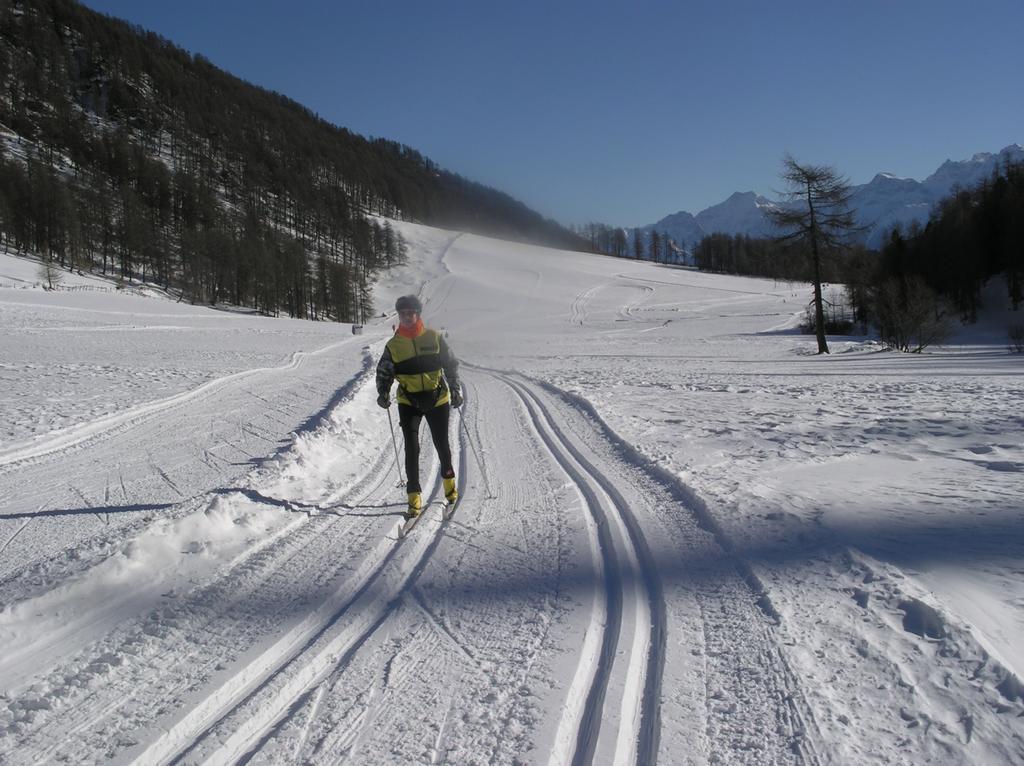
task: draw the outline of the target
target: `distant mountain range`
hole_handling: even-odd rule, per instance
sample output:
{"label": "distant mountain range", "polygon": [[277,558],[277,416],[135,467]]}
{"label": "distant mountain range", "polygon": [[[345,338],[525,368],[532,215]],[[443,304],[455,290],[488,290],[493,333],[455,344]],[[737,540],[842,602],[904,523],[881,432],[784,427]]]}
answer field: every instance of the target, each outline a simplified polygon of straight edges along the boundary
{"label": "distant mountain range", "polygon": [[[978,153],[968,160],[956,161],[948,160],[924,181],[898,177],[889,173],[878,173],[869,183],[853,186],[852,206],[855,210],[859,224],[867,227],[866,240],[870,246],[879,246],[887,233],[897,224],[907,229],[913,222],[926,223],[934,205],[958,186],[967,188],[992,175],[994,169],[1008,162],[1024,162],[1024,145],[1012,144],[997,153]],[[729,198],[694,215],[683,210],[639,229],[646,234],[653,230],[667,234],[690,251],[704,237],[715,232],[733,235],[769,236],[776,232],[765,216],[765,210],[781,204],[753,192],[735,192]]]}

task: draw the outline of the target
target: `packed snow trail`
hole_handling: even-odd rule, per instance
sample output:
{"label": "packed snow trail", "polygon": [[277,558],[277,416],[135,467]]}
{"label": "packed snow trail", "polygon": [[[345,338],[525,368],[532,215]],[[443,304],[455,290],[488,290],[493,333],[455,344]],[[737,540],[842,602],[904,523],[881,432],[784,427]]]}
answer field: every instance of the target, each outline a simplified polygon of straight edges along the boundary
{"label": "packed snow trail", "polygon": [[[68,726],[80,737],[97,725],[95,736],[102,738],[150,723],[155,710],[167,707],[168,700],[144,695],[155,684],[174,691],[193,712],[241,692],[251,679],[279,662],[294,645],[328,619],[331,601],[344,597],[345,578],[334,588],[331,583],[353,563],[339,556],[339,546],[360,553],[359,543],[375,521],[354,516],[314,515],[302,523],[286,523],[295,516],[279,512],[278,531],[265,540],[256,537],[214,580],[179,596],[171,586],[163,607],[111,628],[85,655],[68,660],[70,668],[88,667],[89,671],[77,671],[79,682],[68,684],[66,671],[58,671],[53,681],[35,685],[44,693],[36,704],[63,709],[59,724],[39,730],[42,757],[70,743],[59,736],[60,726]],[[204,515],[221,514],[237,520],[267,517],[262,507],[269,498],[254,491],[228,489],[214,497]],[[366,453],[365,474],[343,496],[323,498],[325,504],[361,502],[367,493],[386,495],[390,488],[381,489],[381,468],[390,464],[383,443]],[[82,701],[76,690],[89,687],[94,675],[103,679],[103,685]],[[268,647],[259,648],[283,624],[293,626]],[[244,657],[241,669],[230,673],[231,660]],[[49,658],[61,667],[62,654]],[[126,657],[145,661],[126,663]],[[33,753],[26,742],[25,755]],[[287,505],[279,501],[272,508]]]}
{"label": "packed snow trail", "polygon": [[[212,395],[229,386],[235,386],[254,377],[264,377],[271,373],[285,373],[292,374],[305,362],[308,354],[297,351],[286,365],[270,368],[252,369],[219,378],[203,384],[195,389],[163,400],[140,405],[125,412],[121,412],[68,428],[64,432],[49,438],[0,450],[0,467],[22,463],[58,452],[64,454],[70,449],[85,449],[95,440],[112,438],[155,417],[186,406],[194,407],[197,402]],[[349,339],[325,347],[316,351],[315,355],[337,354],[344,347],[354,344],[359,339]]]}
{"label": "packed snow trail", "polygon": [[660,581],[643,538],[621,495],[603,475],[588,462],[557,427],[538,395],[505,375],[502,379],[517,393],[529,412],[535,429],[555,458],[584,494],[589,514],[593,516],[600,554],[604,559],[606,602],[611,613],[606,619],[601,653],[586,700],[572,763],[577,764],[592,762],[597,747],[601,723],[605,717],[604,702],[622,625],[622,605],[625,600],[633,609],[634,635],[624,637],[631,646],[621,713],[620,731],[614,757],[614,763],[653,763],[660,731],[660,692],[664,660],[665,612]]}
{"label": "packed snow trail", "polygon": [[[0,467],[17,505],[0,510],[0,639],[13,649],[0,659],[0,759],[17,765],[57,759],[88,763],[653,763],[792,764],[892,762],[1009,763],[1024,757],[1024,698],[1009,621],[986,614],[1014,614],[1022,470],[1019,364],[989,356],[895,357],[851,341],[826,360],[805,353],[813,342],[787,332],[806,299],[791,286],[533,248],[401,224],[419,259],[385,277],[393,294],[419,293],[431,324],[447,330],[463,367],[466,404],[451,421],[462,497],[457,515],[442,525],[437,503],[405,540],[395,537],[405,499],[385,414],[376,406],[372,372],[391,318],[367,325],[365,337],[287,367],[292,355],[340,343],[326,323],[281,325],[233,317],[224,324],[193,308],[221,378],[249,368],[265,370],[90,443]],[[157,395],[127,394],[142,368],[117,390],[126,410],[193,390],[209,376],[187,376]],[[437,500],[436,463],[426,432],[422,446],[424,489]],[[972,579],[943,580],[926,570],[946,553]],[[249,331],[252,354],[227,365],[221,357]],[[973,611],[951,598],[950,582],[980,595]],[[112,326],[101,333],[128,348],[141,333]],[[16,363],[30,381],[55,386],[25,359]],[[21,415],[11,433],[46,433]],[[100,409],[71,415],[72,426],[104,416]],[[897,567],[886,554],[927,553]],[[68,409],[59,401],[40,409],[52,420]],[[206,435],[225,444],[204,453]]]}
{"label": "packed snow trail", "polygon": [[[426,615],[444,614],[417,586],[439,550],[448,556],[470,548],[447,534],[435,507],[405,542],[395,539],[396,516],[360,512],[387,505],[398,494],[388,442],[380,441],[362,479],[344,495],[320,499],[318,515],[299,514],[269,545],[256,547],[207,585],[173,598],[167,607],[114,628],[85,655],[60,662],[39,688],[38,708],[62,711],[57,720],[40,714],[35,728],[21,733],[18,752],[26,761],[59,756],[72,740],[93,759],[123,762],[232,762],[278,744],[273,732],[288,730],[293,711],[305,711],[305,701],[316,698],[316,711],[334,708],[333,694],[316,691],[358,665],[359,654],[412,603]],[[640,736],[642,716],[656,716],[657,701],[642,694],[657,686],[643,676],[660,677],[658,652],[648,653],[652,628],[644,597],[628,599],[636,613],[630,639],[633,648],[614,659],[605,651],[604,667],[583,668],[602,690],[612,683],[621,691],[606,700],[602,691],[583,693],[591,713],[570,723],[572,734],[565,743],[564,762],[589,762],[605,753],[617,762],[636,762],[636,753],[657,748],[657,730],[648,723]],[[586,497],[577,510],[586,514],[612,502],[594,468],[567,441],[538,397],[519,383],[481,386],[466,383],[484,394],[476,405],[519,414],[513,422],[486,424],[484,454],[509,441],[510,424],[519,431],[518,440],[547,464],[546,473],[569,471],[571,490],[553,475],[545,484]],[[544,632],[527,643],[534,646],[536,662],[551,662],[549,640],[571,644],[573,632],[550,635],[550,628],[578,610],[560,598],[561,607],[537,624]],[[463,507],[450,523],[457,532],[485,502],[473,502],[477,487],[467,487],[463,477]],[[268,496],[254,490],[226,492],[210,506],[262,504]],[[81,691],[56,681],[82,665],[93,669],[99,687],[87,680]],[[500,522],[517,522],[522,510],[506,493],[513,488],[501,481],[492,509],[512,500]],[[619,628],[589,618],[585,623],[616,645]],[[364,731],[358,739],[365,744],[391,734],[387,728]],[[457,729],[448,734],[446,749],[457,750],[462,736],[479,736]],[[570,588],[588,592],[598,580],[569,581]],[[571,555],[574,546],[565,538],[555,560]],[[610,549],[588,564],[597,576]],[[560,522],[558,510],[547,501],[546,520]],[[644,577],[635,571],[627,579],[636,591]],[[424,684],[443,684],[444,674],[422,678]],[[614,589],[632,592],[619,573]],[[459,444],[460,467],[467,458],[468,444]],[[554,759],[559,761],[556,732],[551,731]],[[172,692],[170,698],[146,691],[157,688]],[[560,578],[557,567],[551,574],[557,594]],[[498,392],[504,401],[488,401],[490,392]],[[305,731],[318,725],[315,710]],[[504,676],[521,666],[513,659]],[[470,632],[486,633],[478,621]],[[635,554],[625,557],[636,567]],[[559,673],[568,680],[570,667]]]}
{"label": "packed snow trail", "polygon": [[[467,637],[464,629],[455,634],[445,616],[452,607],[472,608],[472,604],[454,605],[441,593],[439,604],[412,581],[404,587],[412,592],[397,603],[392,602],[386,617],[362,634],[351,655],[347,653],[329,677],[318,678],[302,687],[300,695],[283,695],[289,704],[277,703],[278,708],[288,707],[287,711],[262,738],[255,732],[243,740],[258,743],[245,757],[253,762],[272,762],[286,750],[297,760],[318,762],[336,747],[343,747],[347,759],[361,763],[383,763],[415,756],[416,752],[392,740],[397,731],[387,722],[396,715],[402,723],[400,728],[415,744],[422,714],[428,713],[426,722],[434,720],[423,701],[435,698],[439,688],[445,690],[440,698],[469,699],[480,698],[471,686],[461,691],[452,690],[448,663],[436,669],[420,665],[415,680],[407,678],[400,697],[386,680],[410,649],[404,640],[390,645],[374,635],[399,630],[410,618],[410,612],[424,616],[441,641],[456,648],[452,651],[458,662],[468,662],[474,667],[463,672],[474,676],[479,670],[479,653],[469,648],[474,639]],[[595,721],[570,714],[572,736],[565,742],[555,730],[547,733],[551,740],[546,748],[539,748],[535,756],[547,752],[551,762],[595,762],[644,763],[654,759],[641,760],[644,747],[658,751],[660,727],[640,727],[639,707],[657,710],[658,700],[648,696],[657,685],[651,679],[661,679],[659,651],[651,651],[647,638],[656,627],[640,617],[630,632],[634,650],[618,652],[616,662],[602,669],[596,655],[582,651],[571,674],[566,667],[556,674],[564,679],[559,696],[563,705],[572,702],[574,686],[569,682],[573,676],[582,676],[626,691],[596,703],[602,711]],[[495,413],[506,411],[516,414],[516,427],[532,450],[543,450],[536,456],[548,465],[547,471],[556,471],[570,478],[570,484],[561,487],[585,498],[575,503],[580,513],[590,513],[592,503],[607,504],[611,499],[595,477],[622,474],[621,459],[608,463],[607,458],[601,462],[602,470],[598,470],[571,444],[572,438],[553,422],[549,407],[558,407],[557,401],[539,402],[544,393],[523,388],[523,384],[495,378],[498,388],[477,373],[467,373],[467,385],[484,393],[480,403]],[[736,621],[723,624],[714,614],[702,634],[716,639],[715,654],[734,660],[740,641],[745,645],[742,654],[753,655],[746,663],[740,686],[730,685],[729,694],[750,694],[757,686],[755,672],[771,684],[786,685],[784,668],[771,667],[779,659],[770,633],[754,634],[739,624],[768,625],[768,620],[757,610],[757,596],[736,572],[714,575],[734,581],[720,596],[702,595],[701,602],[714,604],[716,612],[733,613],[745,603],[750,611]],[[795,739],[803,734],[776,722],[765,728],[766,721],[775,719],[775,705],[795,690],[790,680],[786,693],[778,687],[758,703],[762,719],[748,717],[758,706],[751,705],[744,719],[761,737],[754,745],[735,731],[731,741],[724,738],[717,742],[722,754],[734,747],[736,756],[749,751],[751,758],[740,758],[735,762],[766,762],[764,756],[770,753],[769,762],[814,762],[812,757],[798,757],[793,751],[810,750]],[[471,727],[449,721],[446,707],[436,725],[446,728],[440,747],[454,763],[482,756],[479,743],[470,748],[461,747],[467,736],[475,740]],[[575,549],[588,551],[590,576],[572,583],[573,588],[600,593],[605,555],[584,540],[577,530]],[[458,524],[436,539],[438,560],[423,561],[423,573],[430,577],[434,564],[447,569],[444,562],[461,546],[460,555],[474,549],[457,545],[461,540],[451,536],[462,530]],[[484,455],[514,440],[504,417],[496,417],[485,432]],[[459,512],[463,524],[472,523],[467,517],[487,507],[470,489]],[[323,716],[344,709],[344,718],[358,724],[356,729],[346,733],[331,726]],[[578,623],[583,632],[612,630],[613,626],[590,616]],[[368,677],[361,683],[345,683],[361,676],[376,663],[385,680],[380,688]],[[737,699],[720,691],[714,697],[724,700],[724,718],[729,718],[738,704]],[[503,492],[512,487],[498,480],[497,506],[505,505]],[[514,503],[507,509],[516,515],[529,514],[530,507]],[[581,419],[578,413],[562,404],[559,408],[562,417]],[[692,738],[692,734],[676,723],[674,737]],[[633,609],[650,599],[651,593],[637,599],[634,590]],[[544,653],[529,662],[551,662],[551,654]],[[447,576],[456,583],[464,573],[457,569]],[[638,586],[644,579],[638,571],[629,578]],[[580,440],[592,445],[596,433],[592,431]],[[636,658],[639,654],[647,659],[638,673]],[[516,521],[504,513],[494,523]],[[486,757],[502,761],[500,748]],[[477,620],[473,629],[486,634],[485,626]],[[620,528],[617,544],[622,545],[627,533]],[[592,484],[589,502],[581,488]],[[713,719],[707,725],[724,727],[724,721]],[[461,460],[466,460],[467,444],[461,444]],[[369,691],[353,698],[353,687]],[[630,593],[620,577],[616,586]],[[622,497],[614,502],[621,507],[628,507]],[[420,525],[410,537],[426,532]],[[399,708],[383,715],[395,701]],[[546,619],[545,624],[557,624],[561,619]],[[778,736],[778,746],[765,749]],[[466,675],[459,675],[459,683],[465,683]],[[614,449],[609,444],[604,450],[609,454]],[[543,649],[545,640],[533,646]],[[598,492],[605,494],[602,500],[597,499]],[[528,517],[538,521],[534,513]],[[755,670],[764,664],[764,671]]]}
{"label": "packed snow trail", "polygon": [[[465,638],[457,636],[445,623],[445,602],[435,605],[424,589],[443,572],[451,570],[448,564],[433,565],[438,554],[447,560],[454,555],[457,561],[469,553],[476,555],[494,550],[494,542],[473,529],[474,509],[490,507],[492,513],[500,508],[507,496],[499,492],[489,505],[483,489],[483,477],[478,475],[468,488],[462,486],[459,513],[442,528],[443,536],[437,536],[430,526],[434,520],[429,517],[419,524],[402,546],[434,534],[428,550],[420,560],[417,568],[392,600],[386,621],[374,626],[355,647],[358,657],[347,657],[336,663],[331,677],[316,681],[316,689],[327,687],[330,691],[318,692],[311,688],[297,698],[294,708],[302,719],[300,739],[314,749],[301,757],[316,760],[317,751],[326,757],[323,735],[315,733],[321,724],[317,711],[331,711],[346,703],[337,699],[337,690],[346,695],[350,688],[340,680],[362,671],[366,664],[366,658],[361,656],[379,640],[374,634],[388,634],[409,619],[410,609],[414,615],[426,616],[429,623],[443,641],[456,648],[458,659],[472,663],[474,672],[467,680],[472,683],[460,694],[452,692],[454,699],[475,697],[481,694],[473,689],[482,668],[478,650],[470,648],[473,642],[492,634],[495,628],[503,631],[514,630],[513,625],[506,622],[495,624],[481,623],[478,616],[473,626],[465,631]],[[376,720],[378,725],[368,729],[362,727],[347,734],[334,728],[327,732],[327,740],[349,748],[347,752],[357,762],[387,762],[396,756],[395,743],[383,749],[374,743],[390,742],[396,733],[381,716],[384,711],[375,705],[360,716],[358,720]],[[407,690],[397,711],[390,711],[401,715],[408,710],[416,717],[430,709],[415,703],[420,694],[431,694],[451,683],[446,664],[431,673],[425,673],[417,679],[418,693]],[[295,725],[287,716],[257,743],[257,749],[248,756],[258,759],[261,751],[279,752],[281,741]],[[463,731],[463,727],[456,725],[439,746],[449,752],[458,751],[461,741],[467,734],[475,739],[489,732],[485,726],[481,732]],[[553,618],[547,617],[539,622],[527,621],[525,627],[532,631],[541,627],[542,632],[522,644],[540,649]],[[485,678],[493,672],[504,678],[522,671],[515,657],[507,657],[500,663],[508,669],[495,668],[485,673]],[[402,661],[407,648],[404,644],[385,662],[385,668],[392,668]],[[478,402],[476,385],[467,379],[467,385],[471,390],[467,406],[472,407]],[[471,448],[464,441],[460,445],[460,466],[466,460]],[[456,587],[461,584],[456,565],[450,576]],[[500,746],[517,748],[514,738],[502,740]],[[505,687],[505,682],[487,682],[487,687],[498,689]],[[496,522],[520,521],[506,513],[503,518],[495,518]],[[313,714],[308,710],[305,701],[317,699]],[[485,545],[472,542],[464,536],[467,531]],[[480,758],[479,745],[467,750]],[[498,762],[504,762],[500,749],[495,754]],[[517,622],[522,619],[517,610],[509,614],[517,617]],[[418,739],[415,731],[411,731],[414,745]],[[464,477],[473,470],[468,468],[460,474]],[[422,588],[420,584],[423,575],[428,579]],[[519,697],[513,696],[507,702],[516,703]],[[458,431],[469,435],[469,427]],[[354,757],[355,749],[360,749],[360,756]],[[515,551],[514,558],[518,559],[523,555]],[[488,557],[492,565],[495,561],[493,554]],[[485,444],[482,449],[486,455],[489,448]],[[391,671],[385,670],[385,677],[392,675]],[[473,411],[464,414],[472,419]],[[493,573],[484,583],[493,579]],[[402,729],[409,727],[407,721]]]}
{"label": "packed snow trail", "polygon": [[359,349],[366,341],[351,338],[326,344],[308,353],[293,353],[284,365],[230,374],[176,395],[73,426],[63,433],[8,448],[0,473],[0,491],[4,499],[0,522],[13,533],[19,526],[18,545],[9,545],[0,559],[0,583],[8,581],[17,600],[52,584],[46,572],[59,566],[62,572],[86,567],[109,556],[123,542],[159,518],[166,518],[193,497],[241,480],[252,468],[286,446],[290,437],[329,410],[366,365]]}

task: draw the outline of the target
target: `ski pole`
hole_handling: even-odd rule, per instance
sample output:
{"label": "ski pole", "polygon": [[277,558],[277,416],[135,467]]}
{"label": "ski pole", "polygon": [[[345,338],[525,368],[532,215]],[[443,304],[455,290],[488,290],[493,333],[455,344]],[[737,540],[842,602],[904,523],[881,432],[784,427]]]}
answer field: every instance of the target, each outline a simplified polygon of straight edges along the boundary
{"label": "ski pole", "polygon": [[407,483],[402,473],[401,465],[397,446],[397,442],[394,429],[392,417],[390,411],[390,407],[388,407],[387,411],[394,449],[396,458],[396,467],[401,481],[403,485]]}
{"label": "ski pole", "polygon": [[473,452],[480,472],[483,477],[488,498],[493,498],[494,496],[490,488],[487,474],[483,467],[483,463],[475,445],[469,435],[468,428],[465,415],[466,411],[466,405],[464,401],[462,408],[462,412],[460,415],[460,426],[463,430],[463,435]]}

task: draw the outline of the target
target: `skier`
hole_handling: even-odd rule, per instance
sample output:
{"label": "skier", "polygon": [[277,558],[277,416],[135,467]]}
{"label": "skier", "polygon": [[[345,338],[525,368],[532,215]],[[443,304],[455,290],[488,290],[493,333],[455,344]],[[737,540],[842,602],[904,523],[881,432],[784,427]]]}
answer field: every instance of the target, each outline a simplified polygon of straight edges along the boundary
{"label": "skier", "polygon": [[463,402],[458,377],[458,362],[444,338],[435,330],[425,327],[421,318],[422,304],[415,295],[399,297],[395,305],[399,318],[399,325],[393,337],[388,341],[376,368],[377,402],[381,408],[389,408],[392,383],[397,379],[398,387],[396,395],[400,426],[404,437],[408,503],[406,519],[416,518],[422,511],[421,487],[419,481],[419,448],[418,437],[421,420],[426,419],[440,460],[445,498],[449,504],[454,504],[458,498],[448,433],[450,407],[459,408]]}

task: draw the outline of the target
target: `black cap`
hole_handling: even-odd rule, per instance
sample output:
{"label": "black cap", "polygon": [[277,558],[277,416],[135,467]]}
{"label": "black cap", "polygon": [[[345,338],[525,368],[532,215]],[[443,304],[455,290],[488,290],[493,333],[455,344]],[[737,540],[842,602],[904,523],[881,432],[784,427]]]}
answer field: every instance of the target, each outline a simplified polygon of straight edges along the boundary
{"label": "black cap", "polygon": [[418,313],[422,313],[422,305],[419,299],[414,295],[406,295],[397,299],[395,306],[397,311],[408,310],[412,310]]}

